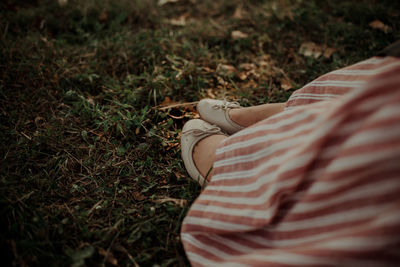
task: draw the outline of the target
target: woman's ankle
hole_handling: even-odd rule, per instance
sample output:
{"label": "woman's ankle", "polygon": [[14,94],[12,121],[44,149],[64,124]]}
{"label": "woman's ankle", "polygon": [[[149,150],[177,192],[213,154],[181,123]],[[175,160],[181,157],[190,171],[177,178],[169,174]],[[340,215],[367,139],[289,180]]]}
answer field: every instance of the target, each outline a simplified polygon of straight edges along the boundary
{"label": "woman's ankle", "polygon": [[216,149],[218,148],[222,141],[226,139],[227,137],[223,135],[211,135],[198,142],[195,146],[193,152],[193,160],[197,168],[201,175],[205,178],[211,177],[212,173],[210,173],[211,168],[212,168],[215,156]]}
{"label": "woman's ankle", "polygon": [[229,116],[231,120],[241,126],[246,127],[250,126],[258,122],[274,115],[283,111],[286,103],[270,103],[272,104],[267,104],[256,106],[237,109],[233,109],[229,110]]}

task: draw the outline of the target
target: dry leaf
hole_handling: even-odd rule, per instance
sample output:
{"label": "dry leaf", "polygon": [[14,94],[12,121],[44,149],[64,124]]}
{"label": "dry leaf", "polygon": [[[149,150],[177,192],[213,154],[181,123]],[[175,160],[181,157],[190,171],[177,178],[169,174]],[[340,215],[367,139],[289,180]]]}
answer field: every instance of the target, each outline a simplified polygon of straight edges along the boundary
{"label": "dry leaf", "polygon": [[[138,265],[137,263],[133,257],[122,245],[118,244],[117,244],[115,245],[114,246],[114,250],[117,252],[125,253],[128,257],[133,265],[133,267],[139,267],[139,263]],[[129,266],[131,265],[126,264]]]}
{"label": "dry leaf", "polygon": [[225,64],[218,64],[217,69],[216,68],[217,73],[224,75],[231,75],[235,73],[236,72],[236,68],[234,66]]}
{"label": "dry leaf", "polygon": [[240,78],[238,79],[245,80],[246,80],[248,76],[247,73],[248,72],[241,72],[236,75]]}
{"label": "dry leaf", "polygon": [[168,96],[166,96],[164,100],[160,103],[160,106],[166,106],[171,104],[172,102],[171,98]]}
{"label": "dry leaf", "polygon": [[250,80],[250,81],[242,85],[243,88],[257,88],[258,86],[258,82],[257,84],[254,80]]}
{"label": "dry leaf", "polygon": [[304,44],[303,42],[299,50],[299,53],[307,57],[312,57],[316,59],[322,55],[322,48],[318,45],[313,42],[305,42]]}
{"label": "dry leaf", "polygon": [[185,26],[186,24],[186,19],[188,15],[186,14],[183,15],[175,19],[173,19],[167,20],[167,23],[172,25],[175,26]]}
{"label": "dry leaf", "polygon": [[133,195],[133,199],[137,201],[141,201],[147,198],[145,197],[147,196],[145,196],[140,193],[136,191],[134,191],[132,195]]}
{"label": "dry leaf", "polygon": [[283,78],[285,79],[282,79],[280,83],[281,83],[282,90],[283,88],[286,92],[287,91],[293,88],[293,86],[291,82],[288,78]]}
{"label": "dry leaf", "polygon": [[180,199],[165,197],[167,198],[162,198],[155,200],[156,203],[160,203],[160,204],[168,202],[172,202],[177,205],[181,207],[185,207],[187,203],[187,200],[185,199]]}
{"label": "dry leaf", "polygon": [[95,106],[95,102],[93,98],[92,97],[88,97],[86,100],[89,104],[93,106],[94,104]]}
{"label": "dry leaf", "polygon": [[158,6],[162,6],[168,3],[174,3],[180,1],[178,0],[159,0],[158,2]]}
{"label": "dry leaf", "polygon": [[68,4],[68,0],[58,0],[58,2],[60,6],[64,6]]}
{"label": "dry leaf", "polygon": [[214,71],[214,70],[208,67],[203,67],[203,70],[207,72],[208,73],[213,73]]}
{"label": "dry leaf", "polygon": [[176,180],[180,180],[186,177],[186,176],[179,172],[176,172],[174,173],[176,178],[178,179]]}
{"label": "dry leaf", "polygon": [[294,20],[294,17],[293,10],[297,7],[292,3],[289,4],[285,2],[287,1],[279,0],[281,1],[270,1],[272,2],[271,7],[275,15],[281,20],[288,18],[292,21]]}
{"label": "dry leaf", "polygon": [[168,20],[168,23],[174,26],[185,26],[186,24],[186,19],[184,17],[180,17],[176,19],[172,19]]}
{"label": "dry leaf", "polygon": [[104,248],[99,247],[98,250],[98,252],[101,256],[106,257],[106,261],[112,265],[116,266],[118,265],[118,261],[117,260],[114,256],[112,252],[108,252],[103,249]]}
{"label": "dry leaf", "polygon": [[154,78],[155,83],[156,82],[161,82],[167,79],[166,78],[166,77],[161,74],[160,74],[158,75]]}
{"label": "dry leaf", "polygon": [[379,20],[375,20],[371,22],[370,21],[369,25],[371,28],[379,30],[385,32],[383,33],[387,33],[391,28],[383,23],[383,22]]}
{"label": "dry leaf", "polygon": [[106,22],[108,19],[108,15],[107,11],[103,11],[98,17],[99,22]]}
{"label": "dry leaf", "polygon": [[[223,77],[218,76],[216,77],[219,85],[224,86],[228,83],[222,78]],[[220,89],[222,89],[221,87]]]}
{"label": "dry leaf", "polygon": [[241,69],[244,70],[244,71],[237,74],[238,78],[242,80],[246,80],[251,75],[258,78],[260,76],[257,72],[257,66],[253,63],[243,63],[239,65],[240,70]]}
{"label": "dry leaf", "polygon": [[207,98],[208,97],[212,99],[216,98],[216,96],[213,92],[213,89],[210,88],[206,90],[207,94]]}
{"label": "dry leaf", "polygon": [[44,126],[45,124],[45,119],[43,117],[39,116],[37,117],[36,117],[34,121],[36,126],[39,127]]}
{"label": "dry leaf", "polygon": [[327,47],[323,49],[325,50],[324,51],[323,56],[326,58],[330,58],[332,55],[336,50],[337,49]]}
{"label": "dry leaf", "polygon": [[299,53],[307,57],[312,57],[316,59],[320,57],[321,55],[326,58],[330,58],[332,55],[336,50],[336,49],[328,47],[325,45],[322,47],[318,45],[313,42],[306,42],[302,44],[299,50]]}
{"label": "dry leaf", "polygon": [[244,11],[243,13],[242,5],[238,5],[238,6],[235,10],[234,15],[233,13],[233,18],[238,19],[242,19],[243,17],[243,15]]}
{"label": "dry leaf", "polygon": [[231,34],[232,39],[241,39],[249,37],[247,36],[249,35],[245,33],[237,30],[236,31],[232,31]]}
{"label": "dry leaf", "polygon": [[259,66],[265,67],[269,67],[269,66],[273,65],[273,63],[270,55],[268,54],[263,54],[263,55],[257,58],[256,58],[254,62]]}
{"label": "dry leaf", "polygon": [[243,63],[239,65],[239,68],[245,70],[249,71],[250,70],[256,69],[256,65],[252,63]]}

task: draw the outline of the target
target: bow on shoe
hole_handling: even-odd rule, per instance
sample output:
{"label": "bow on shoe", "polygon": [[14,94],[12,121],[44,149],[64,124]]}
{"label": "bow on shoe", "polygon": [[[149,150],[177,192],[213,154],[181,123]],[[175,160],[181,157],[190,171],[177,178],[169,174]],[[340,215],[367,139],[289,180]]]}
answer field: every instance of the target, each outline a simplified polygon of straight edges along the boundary
{"label": "bow on shoe", "polygon": [[182,132],[182,134],[187,135],[185,134],[190,134],[194,136],[199,137],[203,135],[210,135],[219,134],[223,134],[220,128],[214,125],[210,126],[212,127],[203,126],[206,128],[204,129],[197,129],[199,128],[191,129],[187,130]]}
{"label": "bow on shoe", "polygon": [[240,104],[237,102],[229,102],[225,100],[221,100],[222,102],[223,103],[213,105],[212,108],[215,109],[220,109],[225,110],[231,108],[240,108]]}

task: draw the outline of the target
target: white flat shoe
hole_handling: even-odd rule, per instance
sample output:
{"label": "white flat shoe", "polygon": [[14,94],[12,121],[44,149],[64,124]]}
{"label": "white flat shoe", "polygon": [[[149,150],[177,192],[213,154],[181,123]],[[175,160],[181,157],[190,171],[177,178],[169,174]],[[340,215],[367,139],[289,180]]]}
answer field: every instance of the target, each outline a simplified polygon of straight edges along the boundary
{"label": "white flat shoe", "polygon": [[181,153],[186,169],[190,176],[202,186],[207,183],[206,179],[202,176],[195,165],[193,158],[193,150],[196,144],[201,140],[209,136],[218,134],[223,135],[227,135],[222,132],[220,128],[214,125],[212,125],[200,119],[194,119],[187,122],[184,126],[182,130],[181,137]]}
{"label": "white flat shoe", "polygon": [[245,128],[245,127],[239,125],[230,119],[229,114],[229,109],[240,108],[240,105],[236,102],[229,102],[225,100],[203,99],[197,105],[197,109],[202,119],[210,123],[218,126],[229,134],[233,134]]}

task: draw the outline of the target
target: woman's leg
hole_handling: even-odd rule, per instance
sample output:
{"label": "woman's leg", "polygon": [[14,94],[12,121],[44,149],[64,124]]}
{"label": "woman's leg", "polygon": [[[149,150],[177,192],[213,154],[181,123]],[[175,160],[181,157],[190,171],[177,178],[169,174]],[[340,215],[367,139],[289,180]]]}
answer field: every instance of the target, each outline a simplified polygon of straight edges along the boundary
{"label": "woman's leg", "polygon": [[243,127],[247,127],[267,118],[271,116],[281,112],[285,108],[286,103],[273,103],[269,104],[265,104],[256,106],[229,110],[229,116],[231,120]]}
{"label": "woman's leg", "polygon": [[221,142],[228,137],[224,135],[212,135],[205,138],[198,142],[194,148],[193,153],[193,160],[197,168],[202,176],[208,180],[212,175],[212,170],[210,170],[213,165],[215,157],[216,150],[219,146]]}
{"label": "woman's leg", "polygon": [[[210,170],[214,162],[216,150],[222,141],[226,139],[228,136],[220,135],[211,135],[198,142],[194,148],[193,153],[193,160],[196,166],[200,173],[203,177],[207,178],[212,176],[212,170]],[[284,109],[286,103],[274,103],[272,104],[265,104],[257,106],[235,109],[229,110],[229,115],[231,119],[238,124],[245,127],[249,126],[280,112]]]}

